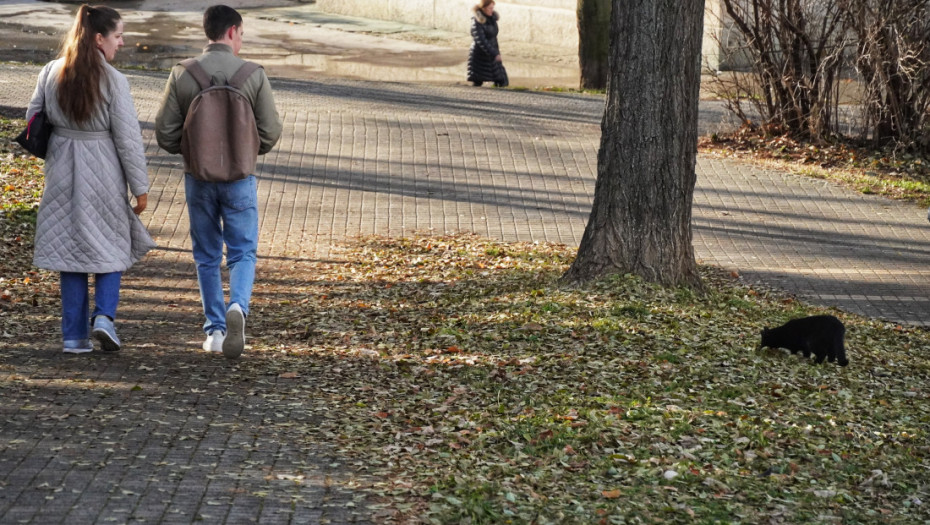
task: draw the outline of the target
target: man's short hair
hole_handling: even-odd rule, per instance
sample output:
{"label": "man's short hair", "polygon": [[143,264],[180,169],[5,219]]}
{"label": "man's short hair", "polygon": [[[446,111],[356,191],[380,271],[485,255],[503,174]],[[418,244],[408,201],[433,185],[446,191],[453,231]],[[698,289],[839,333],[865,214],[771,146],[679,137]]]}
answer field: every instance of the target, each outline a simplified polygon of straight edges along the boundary
{"label": "man's short hair", "polygon": [[213,5],[206,9],[203,16],[203,25],[206,36],[211,41],[216,41],[222,39],[227,30],[231,27],[238,27],[242,25],[242,16],[234,9],[225,5]]}

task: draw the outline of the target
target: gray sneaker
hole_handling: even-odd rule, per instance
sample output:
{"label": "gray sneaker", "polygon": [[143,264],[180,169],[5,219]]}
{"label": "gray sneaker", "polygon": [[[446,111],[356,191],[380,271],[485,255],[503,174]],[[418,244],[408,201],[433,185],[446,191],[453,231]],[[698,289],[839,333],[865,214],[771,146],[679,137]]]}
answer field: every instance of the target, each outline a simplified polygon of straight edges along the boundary
{"label": "gray sneaker", "polygon": [[114,323],[109,317],[103,315],[99,315],[94,318],[92,332],[92,336],[100,342],[102,350],[106,352],[115,352],[119,350],[121,346],[120,341],[116,333]]}
{"label": "gray sneaker", "polygon": [[226,313],[226,319],[227,331],[226,336],[222,343],[222,350],[223,354],[226,358],[233,359],[237,358],[242,354],[245,343],[245,316],[239,304],[233,303],[229,307]]}
{"label": "gray sneaker", "polygon": [[79,354],[91,352],[93,351],[93,345],[89,339],[80,339],[76,340],[63,340],[63,352],[70,354]]}

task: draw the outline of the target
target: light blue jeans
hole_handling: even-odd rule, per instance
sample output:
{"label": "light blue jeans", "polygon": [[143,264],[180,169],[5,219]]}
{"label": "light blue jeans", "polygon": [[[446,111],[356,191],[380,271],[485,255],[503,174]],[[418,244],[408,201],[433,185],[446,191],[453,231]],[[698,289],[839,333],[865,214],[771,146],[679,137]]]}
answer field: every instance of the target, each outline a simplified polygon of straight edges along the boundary
{"label": "light blue jeans", "polygon": [[224,298],[221,268],[224,243],[226,247],[226,260],[229,271],[229,304],[235,303],[240,306],[244,314],[248,315],[257,259],[258,229],[257,184],[254,176],[230,183],[216,183],[199,181],[190,174],[185,174],[185,188],[190,224],[193,256],[196,266],[202,304],[206,319],[203,328],[207,334],[218,329],[226,332],[225,315],[227,308]]}
{"label": "light blue jeans", "polygon": [[63,340],[68,341],[88,339],[89,335],[90,320],[100,314],[115,319],[119,299],[121,276],[121,272],[114,272],[95,275],[94,297],[95,305],[92,315],[89,309],[88,273],[60,272],[60,279],[62,314],[62,330]]}

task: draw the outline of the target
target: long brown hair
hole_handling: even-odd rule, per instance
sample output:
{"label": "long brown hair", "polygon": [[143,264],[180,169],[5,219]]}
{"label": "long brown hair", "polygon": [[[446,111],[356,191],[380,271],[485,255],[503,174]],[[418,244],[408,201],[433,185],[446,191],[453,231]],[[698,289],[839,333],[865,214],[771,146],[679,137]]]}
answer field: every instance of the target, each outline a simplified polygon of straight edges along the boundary
{"label": "long brown hair", "polygon": [[96,46],[96,34],[107,36],[117,29],[120,16],[116,10],[105,6],[90,6],[84,3],[78,10],[73,26],[64,38],[60,56],[64,62],[60,72],[57,97],[58,102],[64,113],[74,121],[80,124],[90,119],[101,97],[100,82],[105,70],[104,65],[105,59]]}

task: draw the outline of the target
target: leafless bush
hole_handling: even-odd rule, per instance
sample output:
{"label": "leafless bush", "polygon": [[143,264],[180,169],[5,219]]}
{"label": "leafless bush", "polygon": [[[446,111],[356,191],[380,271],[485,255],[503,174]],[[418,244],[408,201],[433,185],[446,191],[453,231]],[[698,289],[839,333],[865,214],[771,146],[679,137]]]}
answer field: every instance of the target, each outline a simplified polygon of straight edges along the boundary
{"label": "leafless bush", "polygon": [[856,66],[864,86],[863,105],[867,127],[871,138],[883,144],[891,143],[926,153],[930,152],[930,59],[930,0],[839,0],[840,7],[844,10],[848,26],[857,39]]}
{"label": "leafless bush", "polygon": [[749,104],[762,121],[764,128],[816,140],[836,134],[840,72],[844,63],[844,51],[852,42],[845,28],[847,18],[839,5],[840,0],[722,0],[729,21],[740,36],[742,44],[729,50],[750,59],[751,77],[729,76],[729,85],[721,84],[732,95],[726,98],[732,111],[747,124],[752,123],[744,104]]}
{"label": "leafless bush", "polygon": [[739,36],[739,44],[719,46],[730,57],[747,61],[750,71],[747,75],[731,74],[718,76],[713,89],[725,99],[732,112],[748,124],[760,122],[766,131],[784,132],[796,137],[817,140],[840,134],[839,112],[841,73],[855,71],[859,95],[856,102],[862,111],[860,134],[878,144],[930,154],[930,0],[720,0],[725,12],[725,25]]}

